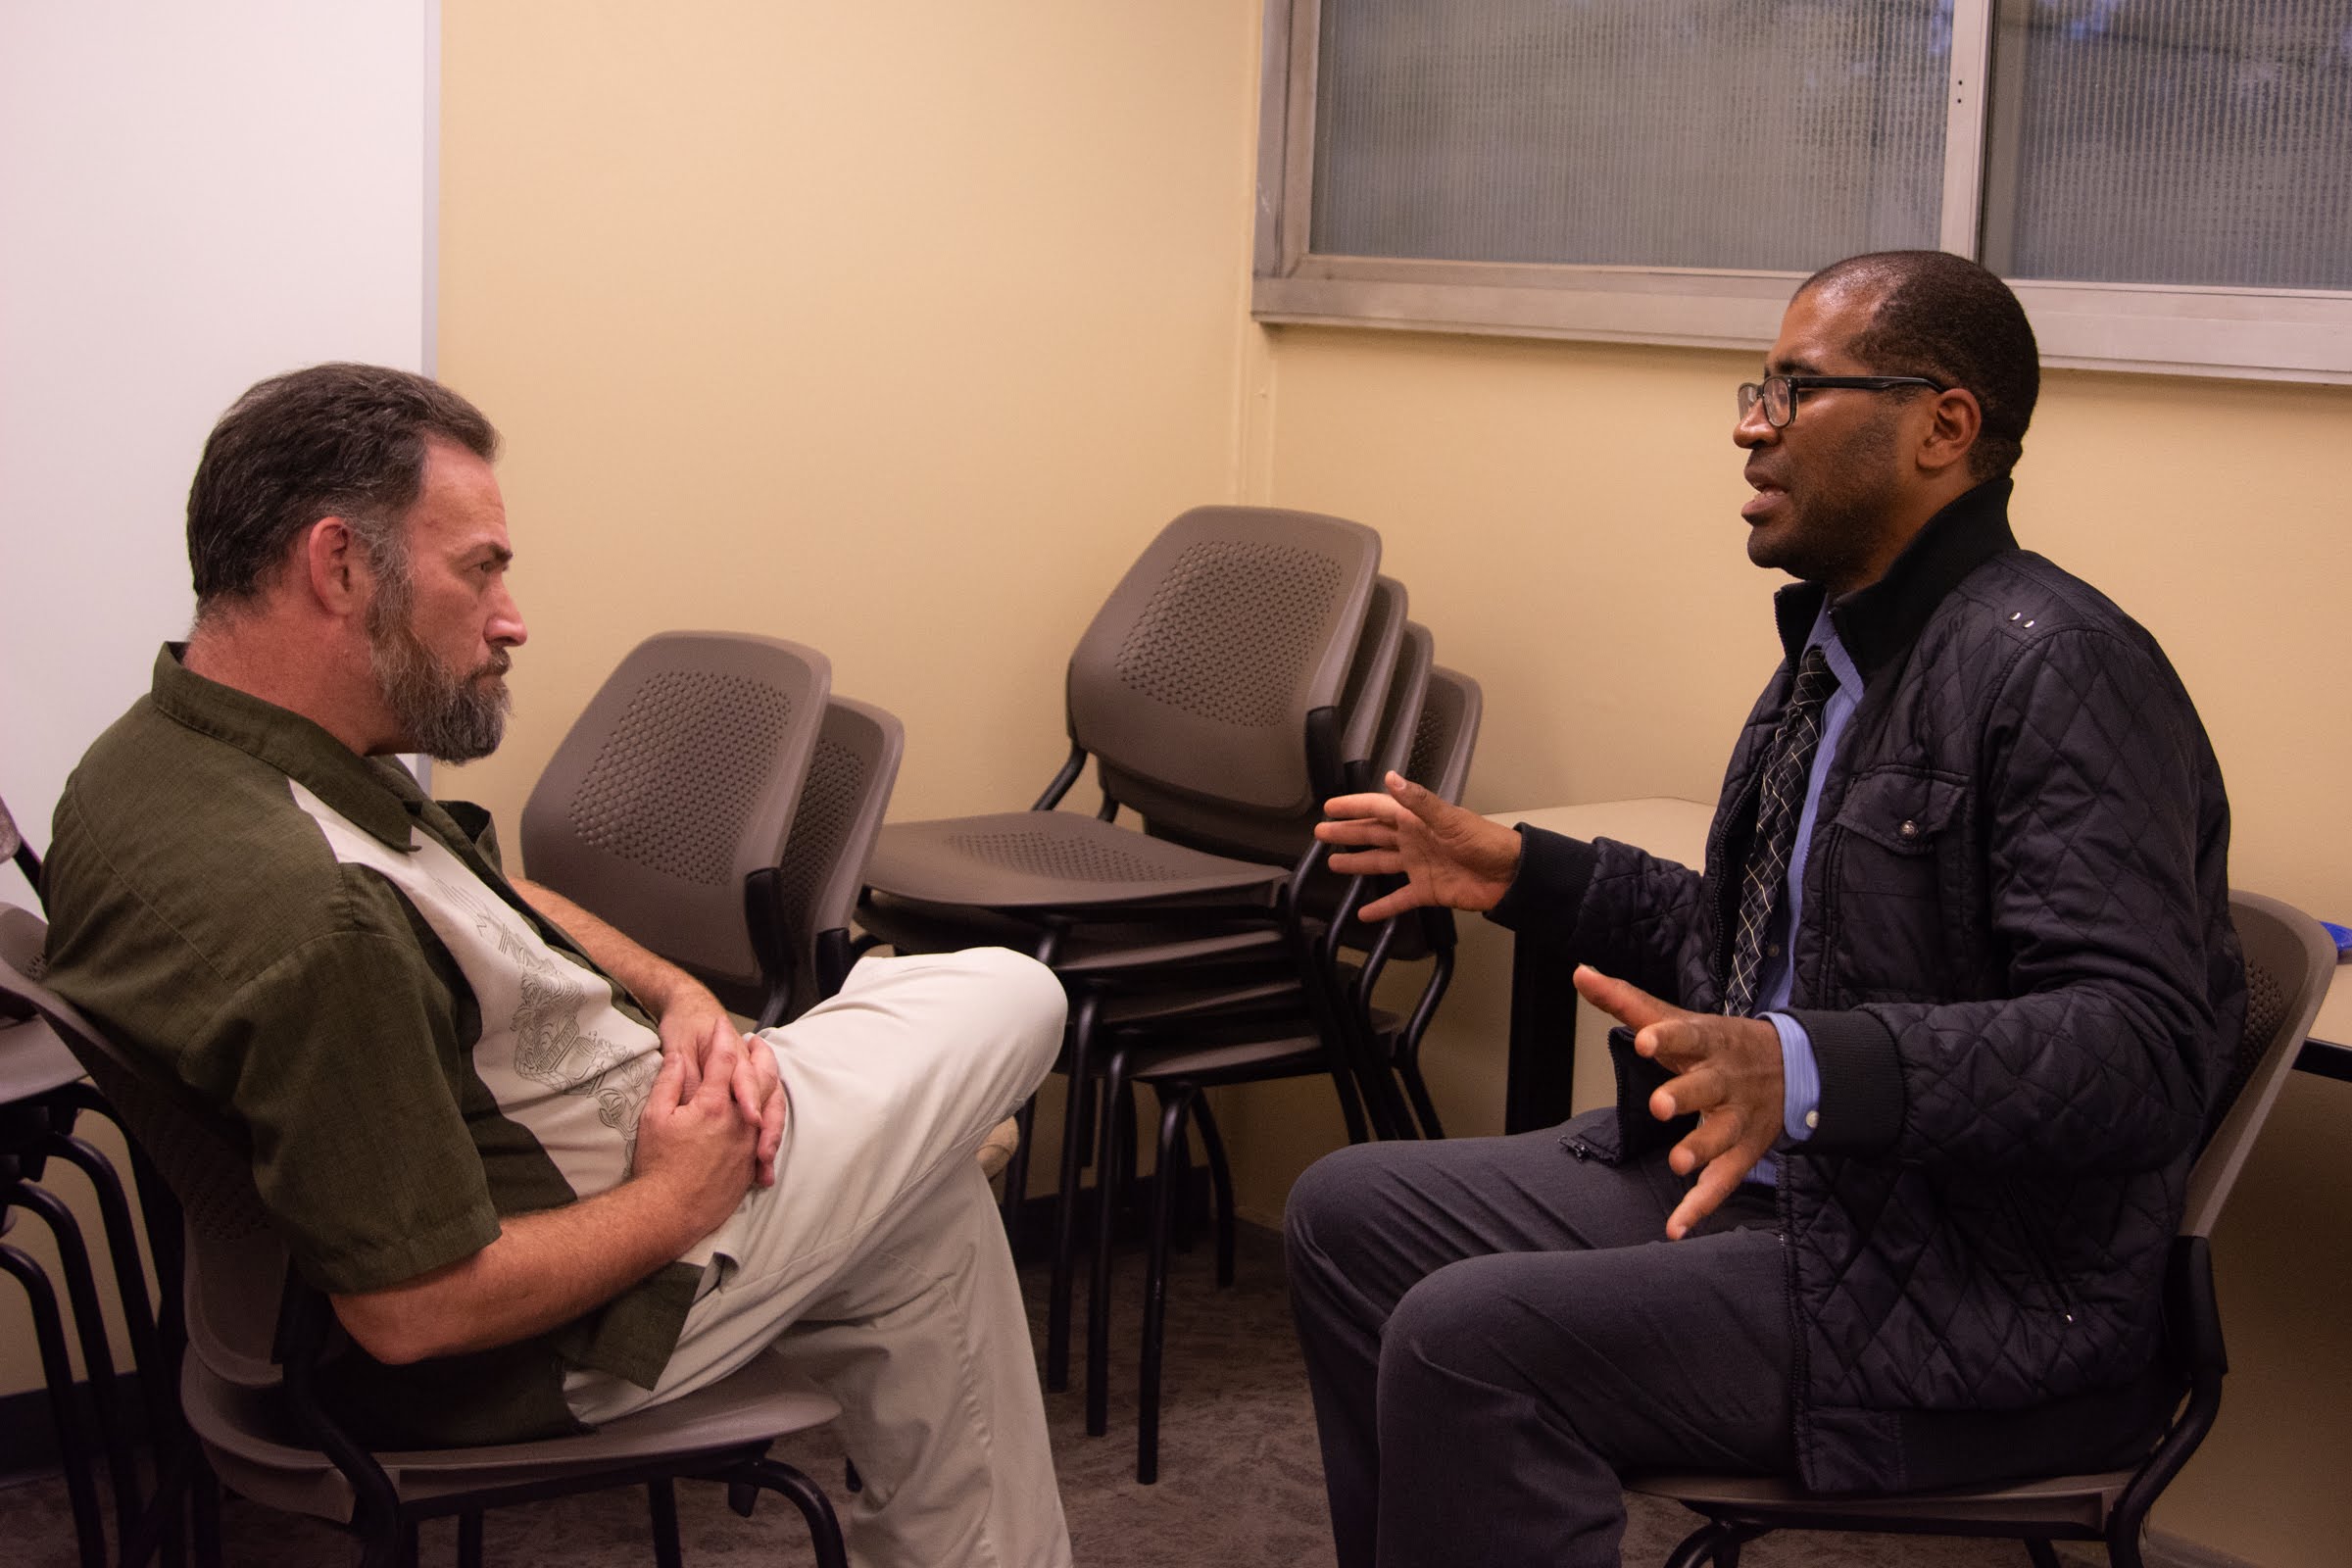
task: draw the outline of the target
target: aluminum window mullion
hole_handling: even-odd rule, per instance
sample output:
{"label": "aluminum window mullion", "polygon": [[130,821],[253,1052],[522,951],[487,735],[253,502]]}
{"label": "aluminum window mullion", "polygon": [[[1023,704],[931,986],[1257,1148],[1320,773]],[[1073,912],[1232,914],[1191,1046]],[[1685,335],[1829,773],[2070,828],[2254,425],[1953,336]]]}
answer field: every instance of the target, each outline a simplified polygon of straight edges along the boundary
{"label": "aluminum window mullion", "polygon": [[1983,210],[1983,183],[1993,12],[1992,0],[1954,0],[1938,246],[1943,250],[1975,260],[1978,253],[1980,216]]}

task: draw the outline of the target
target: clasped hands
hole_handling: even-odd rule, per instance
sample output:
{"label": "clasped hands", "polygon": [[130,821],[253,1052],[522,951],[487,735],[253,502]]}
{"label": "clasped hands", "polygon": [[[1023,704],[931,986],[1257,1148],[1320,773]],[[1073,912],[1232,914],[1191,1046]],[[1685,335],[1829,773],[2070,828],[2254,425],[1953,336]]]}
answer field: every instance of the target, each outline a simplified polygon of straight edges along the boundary
{"label": "clasped hands", "polygon": [[[1666,1223],[1667,1237],[1679,1240],[1726,1200],[1781,1134],[1784,1072],[1778,1032],[1768,1020],[1690,1012],[1582,964],[1572,977],[1581,997],[1635,1031],[1635,1049],[1676,1074],[1652,1094],[1647,1109],[1662,1122],[1695,1112],[1699,1123],[1669,1152],[1669,1166],[1678,1174],[1696,1178]],[[1315,828],[1317,838],[1338,848],[1328,863],[1341,874],[1402,877],[1405,885],[1363,906],[1362,918],[1377,921],[1425,906],[1483,911],[1497,905],[1518,871],[1520,835],[1391,772],[1382,791],[1336,797],[1325,804],[1328,819]]]}
{"label": "clasped hands", "polygon": [[758,1038],[743,1036],[716,1001],[706,992],[673,998],[658,1018],[663,1060],[640,1118],[636,1169],[640,1176],[657,1172],[679,1185],[690,1206],[709,1215],[714,1227],[752,1186],[771,1187],[787,1105],[773,1051]]}

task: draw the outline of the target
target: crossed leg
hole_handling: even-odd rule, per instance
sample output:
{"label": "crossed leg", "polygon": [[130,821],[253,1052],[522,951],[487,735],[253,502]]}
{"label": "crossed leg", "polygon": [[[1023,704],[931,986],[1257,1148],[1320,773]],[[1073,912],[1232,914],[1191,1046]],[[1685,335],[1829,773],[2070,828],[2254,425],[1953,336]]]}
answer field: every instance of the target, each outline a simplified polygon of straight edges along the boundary
{"label": "crossed leg", "polygon": [[722,1233],[728,1256],[710,1272],[656,1390],[642,1390],[602,1373],[572,1373],[566,1398],[580,1419],[600,1423],[710,1384],[772,1347],[841,1400],[844,1441],[865,1483],[848,1522],[852,1558],[859,1564],[987,1564],[994,1568],[1059,1568],[1070,1561],[1027,1322],[1003,1227],[975,1155],[983,1140],[1041,1081],[1059,1047],[1064,1004],[1060,984],[1040,964],[999,949],[860,962],[839,995],[768,1036],[790,1103],[774,1187],[754,1193]]}

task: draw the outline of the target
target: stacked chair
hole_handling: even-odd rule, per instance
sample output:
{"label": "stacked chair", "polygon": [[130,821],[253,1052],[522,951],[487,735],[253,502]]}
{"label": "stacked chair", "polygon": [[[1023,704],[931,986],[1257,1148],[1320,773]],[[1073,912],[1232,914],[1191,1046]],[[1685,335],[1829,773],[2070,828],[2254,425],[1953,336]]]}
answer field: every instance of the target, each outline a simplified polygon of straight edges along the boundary
{"label": "stacked chair", "polygon": [[[1311,1013],[1207,1021],[1154,1017],[1114,1032],[1103,1076],[1105,1096],[1114,1098],[1129,1085],[1150,1086],[1160,1105],[1156,1171],[1184,1170],[1188,1123],[1199,1127],[1215,1196],[1216,1268],[1219,1286],[1232,1282],[1234,1250],[1232,1183],[1223,1151],[1200,1096],[1210,1088],[1307,1076],[1333,1070],[1334,1050],[1322,1031],[1330,1026],[1347,1037],[1337,1054],[1354,1072],[1367,1101],[1380,1100],[1393,1122],[1436,1137],[1436,1115],[1414,1065],[1418,1045],[1452,977],[1455,933],[1450,910],[1427,907],[1368,928],[1351,914],[1372,890],[1362,877],[1344,884],[1323,931],[1319,969],[1333,995],[1321,1018]],[[1415,744],[1399,770],[1446,801],[1458,803],[1475,746],[1482,705],[1477,683],[1453,670],[1428,669],[1427,696],[1406,734]],[[1140,1377],[1137,1480],[1146,1485],[1156,1480],[1168,1250],[1181,1183],[1155,1179],[1149,1238]],[[1089,1316],[1090,1381],[1107,1381],[1109,1226],[1098,1230]],[[1391,960],[1426,959],[1426,972],[1410,1010],[1400,1014],[1376,1007],[1372,992]],[[1127,1117],[1110,1116],[1102,1125],[1114,1136],[1127,1130]],[[1318,872],[1324,856],[1320,845],[1310,852],[1306,874]],[[1102,1169],[1116,1168],[1120,1158],[1106,1138]],[[1342,957],[1349,950],[1364,953],[1359,964]]]}
{"label": "stacked chair", "polygon": [[[174,1404],[163,1369],[158,1322],[147,1290],[131,1203],[111,1161],[75,1130],[83,1112],[110,1114],[65,1043],[30,1004],[0,993],[0,1238],[26,1214],[50,1232],[86,1378],[87,1399],[78,1395],[68,1350],[67,1318],[47,1272],[31,1254],[0,1239],[0,1269],[18,1281],[26,1297],[81,1563],[94,1566],[105,1561],[105,1538],[94,1458],[105,1456],[118,1531],[126,1535],[138,1513],[144,1482],[132,1439],[143,1415],[149,1432],[168,1433]],[[102,1309],[102,1290],[85,1239],[69,1205],[43,1183],[51,1159],[78,1169],[94,1193],[132,1361],[137,1411],[126,1407]],[[28,912],[0,905],[0,943],[24,952],[37,970],[42,923]],[[0,858],[10,858],[37,889],[41,863],[0,803]],[[88,1437],[91,1421],[98,1435],[94,1451]]]}
{"label": "stacked chair", "polygon": [[[1056,970],[1071,995],[1071,1024],[1059,1067],[1068,1077],[1048,1312],[1047,1388],[1067,1387],[1081,1172],[1093,1155],[1098,1236],[1089,1320],[1088,1430],[1107,1430],[1105,1261],[1121,1170],[1130,1163],[1128,1081],[1106,1084],[1102,1044],[1241,1034],[1301,1043],[1298,1069],[1329,1075],[1350,1138],[1414,1136],[1419,1129],[1385,1052],[1409,1064],[1410,1047],[1350,1014],[1359,993],[1335,983],[1333,931],[1348,883],[1326,872],[1312,831],[1330,795],[1366,787],[1408,761],[1432,683],[1434,638],[1409,618],[1404,585],[1380,574],[1378,535],[1343,518],[1266,509],[1214,506],[1183,514],[1155,538],[1112,591],[1072,653],[1065,688],[1069,757],[1030,811],[889,825],[876,843],[858,918],[872,937],[910,953],[997,942],[1031,954]],[[1057,809],[1092,758],[1102,800],[1095,815]],[[1215,1149],[1206,1103],[1190,1094],[1184,1118]],[[1027,1187],[1017,1162],[1006,1187],[1008,1214]],[[1476,719],[1475,686],[1454,716]]]}

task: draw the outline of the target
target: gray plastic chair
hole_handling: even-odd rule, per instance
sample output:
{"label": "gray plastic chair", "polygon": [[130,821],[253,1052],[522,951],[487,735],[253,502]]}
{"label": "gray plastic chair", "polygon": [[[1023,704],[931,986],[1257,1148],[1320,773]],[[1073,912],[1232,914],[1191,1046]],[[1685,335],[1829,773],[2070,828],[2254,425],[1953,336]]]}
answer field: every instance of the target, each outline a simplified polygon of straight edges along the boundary
{"label": "gray plastic chair", "polygon": [[[1342,701],[1374,594],[1380,544],[1371,529],[1339,518],[1266,509],[1196,508],[1167,526],[1119,582],[1082,637],[1068,666],[1066,710],[1073,751],[1032,811],[889,825],[880,836],[869,870],[863,924],[892,941],[892,906],[906,903],[936,918],[963,909],[1091,913],[1182,904],[1264,909],[1287,869],[1186,848],[1175,840],[1226,841],[1231,822],[1305,821],[1344,781]],[[1145,832],[1054,809],[1090,755],[1097,760],[1111,813],[1124,787],[1149,792]]]}
{"label": "gray plastic chair", "polygon": [[824,1494],[803,1473],[764,1456],[772,1440],[834,1419],[839,1404],[766,1356],[710,1388],[587,1433],[536,1443],[443,1449],[370,1452],[351,1439],[323,1408],[314,1378],[337,1338],[330,1303],[289,1271],[287,1252],[258,1198],[242,1132],[207,1108],[186,1089],[121,1052],[68,1004],[31,978],[43,927],[24,912],[0,906],[0,995],[41,1015],[90,1073],[176,1200],[175,1227],[150,1210],[156,1229],[173,1231],[184,1241],[182,1289],[189,1354],[180,1372],[181,1406],[203,1452],[180,1446],[143,1526],[122,1545],[124,1563],[145,1563],[176,1519],[183,1490],[208,1491],[203,1465],[252,1500],[346,1525],[362,1536],[366,1565],[414,1562],[419,1520],[458,1515],[461,1562],[479,1568],[484,1508],[622,1485],[649,1486],[660,1560],[677,1562],[673,1477],[708,1479],[729,1486],[731,1502],[748,1514],[753,1487],[788,1495],[808,1521],[820,1564],[841,1568],[847,1560],[837,1521]]}
{"label": "gray plastic chair", "polygon": [[519,834],[526,873],[709,983],[728,1006],[771,1024],[788,1009],[796,980],[792,955],[779,945],[763,952],[754,939],[779,940],[774,882],[826,709],[831,667],[823,655],[800,644],[741,633],[672,632],[652,637],[633,650],[595,694],[541,774],[523,808]]}
{"label": "gray plastic chair", "polygon": [[[1449,910],[1425,907],[1368,928],[1349,914],[1375,888],[1367,878],[1340,878],[1320,870],[1320,847],[1300,874],[1339,884],[1336,910],[1318,953],[1325,1003],[1301,1012],[1297,1000],[1260,1017],[1164,1015],[1121,1028],[1104,1068],[1106,1098],[1126,1084],[1149,1085],[1161,1106],[1147,1268],[1139,1396],[1137,1481],[1149,1485],[1156,1480],[1168,1250],[1190,1125],[1199,1127],[1216,1200],[1217,1282],[1229,1285],[1233,1276],[1233,1197],[1225,1155],[1202,1092],[1209,1088],[1327,1074],[1340,1086],[1354,1081],[1365,1099],[1396,1104],[1391,1126],[1411,1137],[1413,1117],[1396,1102],[1391,1071],[1411,1060],[1453,977],[1454,927]],[[1418,741],[1397,769],[1447,801],[1460,801],[1474,754],[1483,705],[1478,683],[1452,670],[1433,669],[1423,657],[1410,718],[1399,713],[1391,729]],[[1107,1382],[1109,1225],[1099,1225],[1089,1318],[1089,1392]],[[1420,993],[1410,1010],[1400,1015],[1373,1006],[1372,990],[1393,958],[1431,959]],[[1107,1116],[1099,1167],[1115,1168],[1124,1119]],[[1360,967],[1342,966],[1340,949],[1353,944],[1368,949]]]}
{"label": "gray plastic chair", "polygon": [[784,1015],[788,1020],[840,990],[857,956],[852,927],[867,862],[890,799],[904,750],[904,729],[899,719],[879,707],[836,695],[828,701],[768,904],[781,927],[773,943],[791,956],[794,973],[808,977],[808,985],[795,985]]}
{"label": "gray plastic chair", "polygon": [[2277,899],[2234,891],[2230,903],[2247,964],[2248,1005],[2245,1032],[2209,1139],[2192,1169],[2184,1213],[2168,1265],[2165,1301],[2166,1354],[2189,1392],[2148,1457],[2134,1469],[2046,1478],[1931,1494],[1829,1498],[1807,1494],[1786,1479],[1670,1475],[1629,1476],[1627,1490],[1671,1498],[1706,1516],[1708,1523],[1683,1542],[1669,1559],[1670,1568],[1736,1567],[1740,1544],[1779,1529],[2020,1538],[2037,1568],[2057,1568],[2051,1540],[2102,1541],[2116,1568],[2140,1568],[2139,1536],[2149,1508],[2212,1428],[2228,1364],[2211,1271],[2210,1233],[2328,991],[2338,958],[2334,946],[2317,922]]}

